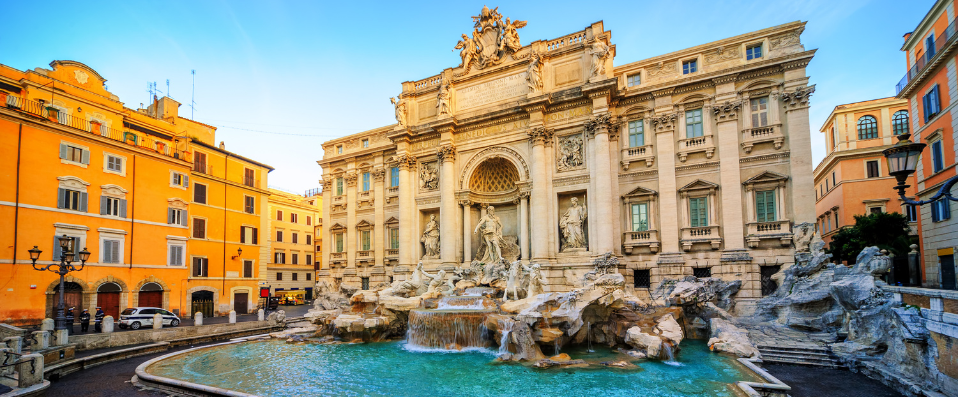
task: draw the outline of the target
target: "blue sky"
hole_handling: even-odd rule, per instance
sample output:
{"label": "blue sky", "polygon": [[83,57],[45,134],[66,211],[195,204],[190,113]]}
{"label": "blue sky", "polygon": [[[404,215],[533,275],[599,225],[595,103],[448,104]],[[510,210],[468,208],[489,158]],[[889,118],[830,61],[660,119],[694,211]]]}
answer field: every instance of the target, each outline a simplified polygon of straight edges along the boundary
{"label": "blue sky", "polygon": [[[268,178],[271,186],[298,193],[316,186],[322,172],[315,162],[322,157],[321,141],[393,123],[393,111],[388,99],[400,92],[400,82],[426,78],[460,62],[458,54],[452,50],[461,34],[472,30],[471,15],[477,15],[484,2],[468,2],[263,1],[65,2],[10,2],[4,6],[6,18],[0,40],[0,62],[22,70],[43,67],[58,58],[86,63],[107,79],[108,88],[132,109],[149,100],[146,84],[155,80],[163,93],[170,79],[170,96],[184,104],[179,113],[190,114],[191,69],[196,69],[196,120],[220,127],[216,139],[225,141],[228,149],[276,167]],[[507,17],[530,21],[520,32],[523,44],[539,39],[549,40],[581,29],[602,19],[617,47],[617,65],[796,20],[808,21],[802,40],[806,48],[819,50],[806,71],[818,88],[812,99],[811,122],[814,163],[824,158],[824,141],[818,129],[835,105],[895,95],[894,86],[906,72],[901,37],[916,26],[934,2],[930,0],[889,1],[835,0],[638,2],[634,1],[587,2],[563,1],[486,3]]]}

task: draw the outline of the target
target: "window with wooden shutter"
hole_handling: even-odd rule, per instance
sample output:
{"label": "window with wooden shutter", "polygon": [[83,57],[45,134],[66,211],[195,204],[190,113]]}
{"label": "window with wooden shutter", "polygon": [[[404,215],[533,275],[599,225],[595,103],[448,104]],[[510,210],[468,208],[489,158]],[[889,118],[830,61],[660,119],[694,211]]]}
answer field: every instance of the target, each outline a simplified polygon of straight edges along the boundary
{"label": "window with wooden shutter", "polygon": [[194,183],[194,196],[193,201],[197,203],[207,204],[207,186],[202,184],[198,184]]}
{"label": "window with wooden shutter", "polygon": [[255,212],[255,204],[254,197],[246,196],[245,199],[245,212],[250,214],[254,214]]}
{"label": "window with wooden shutter", "polygon": [[866,161],[867,177],[870,178],[876,178],[880,176],[879,166],[879,162],[876,160],[872,161]]}
{"label": "window with wooden shutter", "polygon": [[244,172],[244,183],[246,186],[255,187],[255,174],[254,170],[245,167]]}
{"label": "window with wooden shutter", "polygon": [[276,232],[276,241],[279,242],[283,242],[283,232],[284,231],[278,230]]}
{"label": "window with wooden shutter", "polygon": [[766,191],[756,191],[755,195],[756,199],[756,208],[757,222],[771,222],[776,221],[775,190],[768,190]]}
{"label": "window with wooden shutter", "polygon": [[311,216],[307,216],[306,219],[306,225],[311,225]]}
{"label": "window with wooden shutter", "polygon": [[208,258],[193,257],[193,270],[192,275],[195,277],[208,277]]}
{"label": "window with wooden shutter", "polygon": [[696,198],[689,198],[690,227],[704,227],[708,226],[708,218],[707,197],[700,197]]}
{"label": "window with wooden shutter", "polygon": [[290,222],[293,223],[298,223],[298,214],[292,213],[290,215]]}
{"label": "window with wooden shutter", "polygon": [[202,239],[206,238],[206,232],[205,228],[206,224],[206,219],[194,218],[193,221],[193,238],[197,238]]}
{"label": "window with wooden shutter", "polygon": [[209,174],[207,167],[206,161],[207,157],[205,153],[199,152],[194,152],[194,171]]}
{"label": "window with wooden shutter", "polygon": [[252,278],[253,276],[253,261],[251,260],[244,260],[243,277],[246,278]]}
{"label": "window with wooden shutter", "polygon": [[283,221],[283,211],[279,210],[278,209],[276,213],[277,221]]}
{"label": "window with wooden shutter", "polygon": [[[296,253],[292,253],[291,256],[291,264],[295,264],[294,265],[298,264],[298,254]],[[295,277],[294,275],[294,279],[295,281]]]}
{"label": "window with wooden shutter", "polygon": [[298,244],[298,234],[296,233],[291,233],[292,239],[292,243],[294,244]]}
{"label": "window with wooden shutter", "polygon": [[306,240],[305,244],[310,245],[312,244],[311,239],[311,235],[306,234],[308,235],[305,236]]}
{"label": "window with wooden shutter", "polygon": [[283,280],[283,276],[282,272],[277,272],[276,275],[276,279],[277,281],[281,281]]}
{"label": "window with wooden shutter", "polygon": [[184,247],[179,245],[171,245],[169,255],[169,266],[183,266],[184,251]]}
{"label": "window with wooden shutter", "polygon": [[294,272],[290,274],[292,275],[292,281],[298,281],[298,273]]}
{"label": "window with wooden shutter", "polygon": [[256,228],[252,228],[252,244],[258,244],[258,229]]}

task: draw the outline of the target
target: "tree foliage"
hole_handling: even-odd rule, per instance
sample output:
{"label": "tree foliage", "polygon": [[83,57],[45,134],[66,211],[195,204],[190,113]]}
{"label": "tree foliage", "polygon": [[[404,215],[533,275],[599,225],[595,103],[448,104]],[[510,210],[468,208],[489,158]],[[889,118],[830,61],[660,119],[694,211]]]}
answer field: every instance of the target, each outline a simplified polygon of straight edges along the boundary
{"label": "tree foliage", "polygon": [[827,252],[833,254],[833,259],[839,263],[846,262],[850,265],[854,263],[859,253],[865,248],[871,246],[877,246],[897,256],[907,255],[911,241],[909,237],[909,227],[907,219],[904,215],[896,212],[888,213],[883,212],[866,215],[855,215],[855,226],[843,228],[833,236]]}

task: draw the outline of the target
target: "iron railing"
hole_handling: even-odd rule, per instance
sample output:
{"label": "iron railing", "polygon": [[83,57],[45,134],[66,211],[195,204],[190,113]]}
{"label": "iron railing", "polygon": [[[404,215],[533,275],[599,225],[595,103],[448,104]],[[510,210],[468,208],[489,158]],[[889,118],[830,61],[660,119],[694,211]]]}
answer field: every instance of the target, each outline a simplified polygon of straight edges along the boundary
{"label": "iron railing", "polygon": [[304,193],[304,197],[311,197],[317,195],[321,195],[322,193],[322,189],[320,188],[311,188],[313,189],[309,189]]}
{"label": "iron railing", "polygon": [[922,72],[927,65],[939,55],[942,51],[956,36],[956,31],[958,31],[958,19],[954,19],[945,30],[934,42],[934,51],[926,51],[924,55],[916,60],[915,64],[910,68],[906,74],[896,86],[896,96],[913,80]]}
{"label": "iron railing", "polygon": [[88,133],[98,135],[105,138],[156,152],[169,157],[190,161],[186,152],[175,149],[170,142],[155,139],[143,134],[111,128],[97,121],[84,119],[61,112],[56,108],[47,106],[39,102],[8,94],[5,103],[6,108],[66,126]]}

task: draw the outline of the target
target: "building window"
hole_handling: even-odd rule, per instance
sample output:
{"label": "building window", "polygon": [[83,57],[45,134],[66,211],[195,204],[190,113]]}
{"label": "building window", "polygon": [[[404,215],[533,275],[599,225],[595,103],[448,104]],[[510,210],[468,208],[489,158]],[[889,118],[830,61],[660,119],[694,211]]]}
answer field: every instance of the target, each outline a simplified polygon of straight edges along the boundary
{"label": "building window", "polygon": [[334,234],[334,238],[335,246],[334,248],[336,253],[340,253],[344,252],[344,234],[342,233],[336,233],[338,234]]}
{"label": "building window", "polygon": [[932,220],[934,222],[939,222],[950,219],[951,216],[950,211],[950,200],[946,197],[944,197],[932,203],[931,202]]}
{"label": "building window", "polygon": [[687,138],[699,137],[703,136],[702,109],[694,109],[692,110],[686,111],[686,130]]}
{"label": "building window", "polygon": [[208,277],[208,258],[194,257],[193,260],[193,266],[192,277]]}
{"label": "building window", "polygon": [[343,195],[343,178],[337,178],[336,181],[336,195],[339,196]]}
{"label": "building window", "polygon": [[873,139],[878,137],[877,126],[877,121],[875,117],[867,115],[860,118],[857,123],[858,137],[860,140],[869,139]]}
{"label": "building window", "polygon": [[368,148],[369,146],[369,139],[363,139],[362,142],[362,147],[364,148]]}
{"label": "building window", "polygon": [[637,120],[635,121],[631,121],[628,123],[629,141],[629,147],[639,147],[644,146],[644,124],[643,120]]}
{"label": "building window", "polygon": [[762,49],[762,44],[755,44],[757,45],[747,46],[746,51],[746,56],[747,60],[750,60],[760,58],[763,56]]}
{"label": "building window", "polygon": [[752,127],[764,127],[768,125],[768,97],[762,97],[758,98],[754,98],[750,99],[750,104]]}
{"label": "building window", "polygon": [[60,143],[60,151],[59,155],[60,159],[70,162],[86,165],[88,165],[90,160],[90,151],[78,146],[65,143]]}
{"label": "building window", "polygon": [[631,209],[632,231],[647,231],[649,228],[649,224],[648,203],[637,203],[631,205]]}
{"label": "building window", "polygon": [[926,60],[929,61],[933,58],[936,53],[936,48],[935,44],[934,35],[932,34],[926,38],[925,45],[926,55]]}
{"label": "building window", "polygon": [[168,208],[168,224],[174,225],[187,226],[187,214],[186,210],[172,208]]}
{"label": "building window", "polygon": [[310,245],[312,244],[311,237],[312,236],[308,234],[304,236],[306,240],[305,244]]}
{"label": "building window", "polygon": [[682,63],[683,69],[683,74],[688,74],[693,73],[697,71],[697,60],[692,59],[694,60],[683,61]]}
{"label": "building window", "polygon": [[371,234],[369,230],[361,230],[360,233],[360,250],[365,251],[371,250],[371,243],[370,234]]}
{"label": "building window", "polygon": [[58,208],[78,211],[83,212],[87,212],[87,193],[63,188],[58,188]]}
{"label": "building window", "polygon": [[253,227],[245,226],[241,226],[241,243],[245,244],[250,243],[255,245],[258,244],[258,229]]}
{"label": "building window", "polygon": [[362,290],[369,290],[369,287],[370,281],[369,277],[362,277],[361,280],[361,286]]}
{"label": "building window", "polygon": [[698,197],[696,198],[689,198],[690,227],[704,227],[708,226],[708,197]]}
{"label": "building window", "polygon": [[362,188],[364,192],[370,190],[370,173],[366,172],[368,173],[363,173],[362,178]]}
{"label": "building window", "polygon": [[281,251],[277,251],[275,252],[274,253],[274,263],[279,264],[285,264],[285,252]]}
{"label": "building window", "polygon": [[[307,216],[306,219],[306,225],[311,225],[311,216]],[[312,202],[311,203],[312,205]]]}
{"label": "building window", "polygon": [[904,206],[908,222],[913,223],[918,221],[918,217],[917,210],[916,206],[909,204],[905,204]]}
{"label": "building window", "polygon": [[293,223],[298,223],[298,214],[292,213],[290,215],[290,222]]}
{"label": "building window", "polygon": [[101,196],[101,206],[100,210],[101,215],[114,216],[126,218],[126,210],[127,204],[126,200],[107,196]]}
{"label": "building window", "polygon": [[909,125],[908,127],[909,117],[907,110],[899,110],[894,113],[893,118],[893,134],[896,135],[904,134],[909,132]]}
{"label": "building window", "polygon": [[[306,254],[305,259],[305,264],[312,264],[312,255],[310,254]],[[309,279],[308,277],[307,280]]]}
{"label": "building window", "polygon": [[756,210],[757,222],[773,222],[777,220],[776,217],[775,190],[767,190],[765,191],[756,191],[755,194]]}
{"label": "building window", "polygon": [[936,83],[923,97],[922,100],[924,112],[924,121],[926,123],[941,112],[940,103],[939,87]]}
{"label": "building window", "polygon": [[711,277],[711,268],[709,267],[705,267],[701,268],[693,268],[693,276],[697,278],[706,278]]}
{"label": "building window", "polygon": [[391,187],[398,187],[399,183],[399,168],[397,167],[392,167],[390,171]]}
{"label": "building window", "polygon": [[283,273],[281,272],[277,272],[276,275],[276,280],[278,281],[282,281],[283,279]]}
{"label": "building window", "polygon": [[[294,272],[292,274],[291,272],[292,280],[293,281],[298,281],[298,273]],[[294,263],[295,265],[295,262]]]}
{"label": "building window", "polygon": [[832,225],[831,218],[827,218],[827,231],[829,231],[829,233],[832,229]]}
{"label": "building window", "polygon": [[170,183],[171,187],[173,186],[185,188],[189,187],[188,180],[189,179],[188,175],[176,172],[171,172],[171,178]]}
{"label": "building window", "polygon": [[207,186],[202,184],[194,183],[194,188],[193,201],[197,203],[207,204]]}
{"label": "building window", "polygon": [[117,240],[105,239],[102,240],[101,263],[119,264],[121,261],[120,257],[122,240]]}
{"label": "building window", "polygon": [[941,140],[937,140],[931,144],[931,149],[933,168],[933,172],[936,173],[942,171],[944,167],[943,148]]}
{"label": "building window", "polygon": [[832,183],[833,185],[837,185],[836,175],[837,174],[833,171],[831,175],[832,177]]}
{"label": "building window", "polygon": [[276,241],[279,242],[283,242],[283,231],[281,230],[277,230],[276,233]]}
{"label": "building window", "polygon": [[193,238],[202,239],[206,239],[206,220],[201,218],[193,218]]}
{"label": "building window", "polygon": [[878,214],[883,212],[881,207],[870,207],[869,209],[869,213],[872,214]]}
{"label": "building window", "polygon": [[291,242],[294,244],[298,244],[298,234],[294,232],[292,234],[291,232],[292,240]]}
{"label": "building window", "polygon": [[169,245],[168,254],[168,262],[169,266],[184,266],[184,260],[185,246],[181,245]]}
{"label": "building window", "polygon": [[193,170],[202,173],[209,174],[207,167],[207,154],[200,152],[194,152],[194,165]]}
{"label": "building window", "polygon": [[107,159],[106,164],[106,169],[113,172],[122,173],[123,164],[123,159],[117,156],[107,155],[106,158]]}
{"label": "building window", "polygon": [[338,145],[337,148],[337,154],[343,154],[343,147],[342,145]]}
{"label": "building window", "polygon": [[389,233],[390,249],[399,249],[399,229],[397,228],[390,228],[388,229]]}
{"label": "building window", "polygon": [[839,216],[839,215],[836,209],[836,212],[833,213],[834,217],[834,223],[836,228],[840,227]]}
{"label": "building window", "polygon": [[305,277],[306,281],[311,281],[311,274],[307,272],[306,274],[305,272]]}
{"label": "building window", "polygon": [[246,196],[245,197],[245,212],[250,214],[254,214],[255,212],[255,201],[254,197]]}
{"label": "building window", "polygon": [[283,211],[279,210],[277,210],[276,215],[276,220],[279,221],[283,221]]}
{"label": "building window", "polygon": [[244,278],[253,278],[253,261],[251,260],[244,260],[243,275]]}
{"label": "building window", "polygon": [[649,269],[635,269],[633,275],[635,288],[651,288],[651,278]]}
{"label": "building window", "polygon": [[835,149],[838,145],[838,139],[837,128],[833,124],[832,129],[832,145]]}
{"label": "building window", "polygon": [[630,87],[637,86],[641,84],[641,78],[640,73],[634,73],[636,74],[628,75],[627,80],[627,86]]}
{"label": "building window", "polygon": [[251,187],[255,187],[256,185],[255,176],[255,172],[253,169],[245,168],[244,171],[244,184],[247,186]]}
{"label": "building window", "polygon": [[876,178],[880,176],[879,166],[879,162],[876,160],[872,160],[870,161],[866,161],[867,178]]}
{"label": "building window", "polygon": [[[298,264],[298,253],[291,253],[291,264],[297,265]],[[295,280],[295,275],[293,279]]]}

